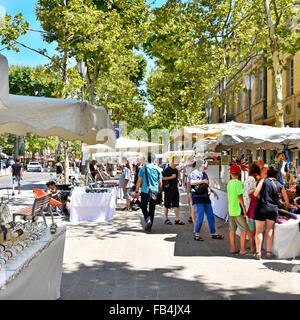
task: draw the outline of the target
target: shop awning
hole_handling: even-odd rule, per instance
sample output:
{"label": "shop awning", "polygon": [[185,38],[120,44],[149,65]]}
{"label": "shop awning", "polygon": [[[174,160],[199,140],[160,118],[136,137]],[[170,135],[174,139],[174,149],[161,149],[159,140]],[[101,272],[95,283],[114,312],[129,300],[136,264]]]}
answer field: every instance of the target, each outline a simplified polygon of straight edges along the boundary
{"label": "shop awning", "polygon": [[260,149],[273,149],[282,148],[283,146],[287,146],[290,148],[300,148],[300,128],[282,128],[262,126],[258,126],[255,130],[251,129],[229,132],[224,132],[218,137],[216,146],[215,150],[220,151],[232,148]]}
{"label": "shop awning", "polygon": [[[8,75],[8,63],[6,58],[0,54],[0,133],[9,133],[19,135],[23,135],[29,132],[36,134],[43,137],[52,136],[58,136],[65,140],[80,140],[89,144],[95,144],[100,141],[97,138],[101,137],[100,131],[104,129],[109,129],[113,132],[115,131],[106,111],[103,107],[97,107],[84,102],[83,103],[75,100],[69,100],[49,98],[15,95],[9,94]],[[115,141],[110,138],[106,143],[114,148]]]}

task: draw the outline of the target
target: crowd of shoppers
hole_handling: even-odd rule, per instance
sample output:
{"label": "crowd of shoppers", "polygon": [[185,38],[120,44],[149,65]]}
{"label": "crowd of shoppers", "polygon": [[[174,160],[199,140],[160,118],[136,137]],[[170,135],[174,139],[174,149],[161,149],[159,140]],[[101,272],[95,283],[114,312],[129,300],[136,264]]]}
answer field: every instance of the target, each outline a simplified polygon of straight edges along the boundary
{"label": "crowd of shoppers", "polygon": [[[164,220],[165,225],[182,225],[186,224],[180,219],[180,196],[179,187],[181,182],[187,193],[187,201],[190,211],[189,222],[193,222],[194,230],[194,241],[204,241],[200,234],[205,214],[207,219],[210,234],[212,239],[224,239],[224,236],[216,232],[215,221],[210,194],[219,199],[217,192],[210,185],[208,175],[206,171],[208,167],[208,161],[204,159],[194,160],[194,156],[189,158],[186,165],[182,168],[179,157],[173,156],[170,164],[158,165],[153,155],[149,155],[148,159],[142,158],[132,167],[128,160],[123,159],[119,186],[123,191],[123,198],[127,200],[125,209],[129,211],[132,200],[141,199],[140,205],[145,221],[145,231],[151,231],[153,225],[156,205],[160,202],[153,195],[163,194]],[[274,224],[278,216],[279,194],[283,197],[285,210],[289,210],[289,200],[284,187],[278,180],[278,172],[274,167],[267,168],[262,160],[250,165],[247,179],[242,184],[241,177],[241,167],[236,164],[231,165],[230,170],[231,178],[227,185],[229,228],[230,254],[248,255],[253,254],[255,258],[261,259],[263,241],[266,240],[266,254],[268,258],[272,256],[271,250],[273,239]],[[173,207],[175,215],[174,223],[169,218],[169,211]],[[239,250],[236,245],[236,234],[238,228],[240,232]],[[245,246],[248,235],[250,251]],[[130,195],[131,191],[135,192],[134,197]]]}

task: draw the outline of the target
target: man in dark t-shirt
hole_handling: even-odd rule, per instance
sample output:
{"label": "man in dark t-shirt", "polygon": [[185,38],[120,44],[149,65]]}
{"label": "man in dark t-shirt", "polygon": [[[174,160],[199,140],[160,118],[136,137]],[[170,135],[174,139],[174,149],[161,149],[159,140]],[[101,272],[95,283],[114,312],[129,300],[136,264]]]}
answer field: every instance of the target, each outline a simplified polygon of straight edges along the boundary
{"label": "man in dark t-shirt", "polygon": [[14,164],[13,164],[11,169],[12,177],[12,193],[13,197],[15,194],[14,192],[16,183],[18,183],[18,194],[22,193],[21,192],[21,181],[23,178],[23,171],[22,166],[19,159],[16,159]]}
{"label": "man in dark t-shirt", "polygon": [[184,225],[185,223],[179,219],[179,200],[178,177],[178,170],[176,167],[179,165],[180,161],[178,157],[174,156],[172,160],[172,164],[163,171],[163,179],[162,177],[164,188],[164,208],[165,220],[165,224],[171,225],[172,223],[168,218],[168,210],[172,207],[174,208],[175,216],[175,224]]}

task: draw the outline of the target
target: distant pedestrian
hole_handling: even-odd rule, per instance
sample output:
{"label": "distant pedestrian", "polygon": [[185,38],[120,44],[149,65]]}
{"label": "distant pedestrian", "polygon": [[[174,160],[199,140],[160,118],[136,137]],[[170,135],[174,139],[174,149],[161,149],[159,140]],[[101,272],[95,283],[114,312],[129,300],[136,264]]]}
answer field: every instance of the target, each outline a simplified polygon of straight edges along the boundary
{"label": "distant pedestrian", "polygon": [[[241,170],[239,166],[234,163],[230,168],[230,173],[232,178],[227,185],[228,204],[229,218],[230,241],[231,251],[232,254],[239,253],[243,255],[249,254],[246,248],[246,239],[247,233],[249,229],[246,220],[246,210],[243,199],[243,186],[242,182],[238,179],[240,174],[241,174]],[[236,240],[236,231],[238,227],[241,232],[240,239],[240,250],[237,250],[235,242]]]}
{"label": "distant pedestrian", "polygon": [[194,169],[196,165],[196,163],[193,156],[192,156],[188,158],[188,163],[184,168],[184,172],[185,182],[184,180],[187,196],[187,203],[189,204],[190,210],[190,214],[188,222],[193,223],[195,226],[196,215],[195,217],[195,212],[194,208],[192,204],[192,196],[190,192],[190,175],[191,173]]}
{"label": "distant pedestrian", "polygon": [[56,175],[58,180],[63,180],[63,166],[59,159],[58,160],[56,164],[55,163],[56,171]]}
{"label": "distant pedestrian", "polygon": [[125,208],[121,209],[124,211],[130,211],[130,205],[131,197],[129,191],[130,193],[130,188],[132,183],[131,172],[130,168],[131,168],[129,161],[126,161],[126,163],[122,163],[121,165],[122,171],[119,181],[119,188],[123,190],[123,199],[126,199],[126,204]]}
{"label": "distant pedestrian", "polygon": [[21,192],[21,181],[23,178],[23,169],[19,159],[16,159],[14,164],[13,164],[11,168],[12,178],[12,196],[16,195],[15,194],[14,192],[15,190],[15,185],[18,184],[18,194],[22,193]]}
{"label": "distant pedestrian", "polygon": [[141,167],[139,171],[137,184],[136,185],[136,190],[134,198],[138,198],[139,194],[140,186],[141,188],[141,207],[144,217],[146,223],[145,228],[146,231],[151,231],[153,224],[155,211],[156,203],[150,199],[149,194],[149,190],[156,192],[162,192],[162,174],[158,167],[154,164],[155,156],[148,154],[148,163]]}
{"label": "distant pedestrian", "polygon": [[175,224],[180,225],[184,225],[185,223],[179,219],[179,203],[180,197],[178,183],[179,175],[179,171],[177,168],[180,162],[179,156],[173,156],[171,166],[166,168],[163,172],[163,176],[162,180],[163,182],[164,198],[164,204],[165,224],[172,225],[172,223],[168,217],[168,210],[174,207],[175,217]]}

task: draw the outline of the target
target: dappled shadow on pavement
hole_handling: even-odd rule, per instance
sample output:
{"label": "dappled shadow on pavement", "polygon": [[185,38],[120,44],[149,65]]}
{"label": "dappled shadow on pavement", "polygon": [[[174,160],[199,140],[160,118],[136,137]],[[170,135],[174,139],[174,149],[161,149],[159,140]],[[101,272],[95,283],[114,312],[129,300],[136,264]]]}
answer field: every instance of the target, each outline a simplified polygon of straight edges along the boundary
{"label": "dappled shadow on pavement", "polygon": [[272,282],[253,288],[240,288],[236,287],[233,289],[224,288],[218,283],[207,284],[204,277],[198,276],[193,279],[182,279],[176,274],[184,269],[184,267],[156,268],[149,270],[138,269],[125,262],[113,262],[94,260],[87,265],[80,263],[72,266],[72,271],[65,266],[62,278],[61,291],[61,298],[66,300],[71,299],[123,300],[150,300],[167,299],[178,300],[227,299],[283,299],[288,300],[300,298],[300,294],[280,293],[272,291]]}

